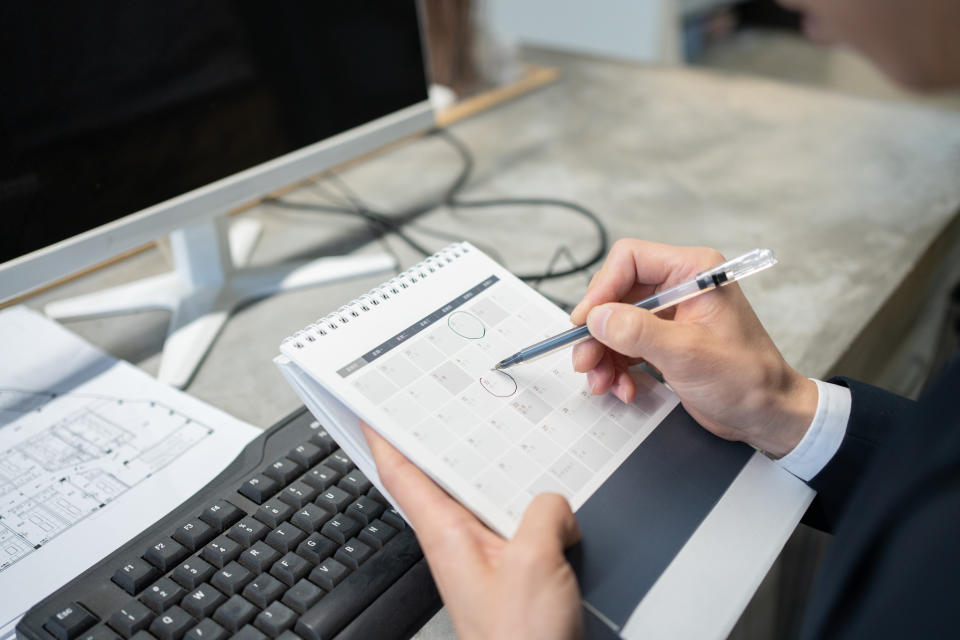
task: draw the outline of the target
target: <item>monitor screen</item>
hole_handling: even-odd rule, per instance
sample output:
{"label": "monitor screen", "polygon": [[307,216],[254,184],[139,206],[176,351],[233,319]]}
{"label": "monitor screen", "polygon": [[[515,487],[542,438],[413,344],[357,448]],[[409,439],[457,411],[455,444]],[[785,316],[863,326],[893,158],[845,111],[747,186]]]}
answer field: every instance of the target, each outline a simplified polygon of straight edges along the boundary
{"label": "monitor screen", "polygon": [[426,99],[427,89],[415,1],[378,0],[260,2],[253,0],[132,0],[125,2],[13,2],[0,4],[0,214],[5,229],[0,235],[0,263],[64,239]]}

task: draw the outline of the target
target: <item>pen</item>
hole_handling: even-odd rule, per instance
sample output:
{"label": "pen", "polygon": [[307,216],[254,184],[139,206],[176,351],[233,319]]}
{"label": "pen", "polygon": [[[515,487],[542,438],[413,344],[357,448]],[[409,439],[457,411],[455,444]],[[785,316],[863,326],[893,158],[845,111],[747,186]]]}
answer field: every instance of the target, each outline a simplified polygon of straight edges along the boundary
{"label": "pen", "polygon": [[[755,249],[696,275],[694,279],[662,291],[634,304],[634,306],[654,312],[667,308],[711,290],[739,280],[773,266],[777,261],[771,249]],[[500,370],[537,359],[563,348],[591,337],[587,325],[580,325],[530,346],[500,361],[494,366],[494,370]]]}

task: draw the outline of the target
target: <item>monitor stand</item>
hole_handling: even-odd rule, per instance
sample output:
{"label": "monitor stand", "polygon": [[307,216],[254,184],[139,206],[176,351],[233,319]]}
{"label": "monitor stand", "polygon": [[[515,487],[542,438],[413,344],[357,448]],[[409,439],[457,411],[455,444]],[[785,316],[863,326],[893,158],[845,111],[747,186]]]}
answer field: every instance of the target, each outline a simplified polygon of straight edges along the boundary
{"label": "monitor stand", "polygon": [[47,315],[60,321],[107,316],[146,310],[169,310],[172,314],[157,377],[161,381],[182,389],[188,384],[231,313],[243,303],[287,291],[396,269],[395,259],[385,254],[321,258],[308,261],[287,262],[275,265],[248,267],[249,260],[260,234],[260,222],[240,218],[231,224],[226,218],[218,218],[175,231],[170,236],[174,267],[173,271],[90,294],[53,302],[44,307]]}

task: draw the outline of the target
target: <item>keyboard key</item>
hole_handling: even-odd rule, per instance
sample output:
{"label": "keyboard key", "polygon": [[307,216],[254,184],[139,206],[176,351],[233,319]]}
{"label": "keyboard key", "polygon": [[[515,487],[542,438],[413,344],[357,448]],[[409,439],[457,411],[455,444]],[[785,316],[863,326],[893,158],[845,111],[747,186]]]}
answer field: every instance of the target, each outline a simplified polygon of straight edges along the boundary
{"label": "keyboard key", "polygon": [[262,631],[271,638],[276,638],[284,631],[292,627],[296,621],[296,613],[286,606],[279,602],[275,602],[259,613],[254,622],[254,626]]}
{"label": "keyboard key", "polygon": [[220,624],[226,629],[231,632],[236,632],[256,616],[258,609],[240,595],[234,595],[218,608],[213,616],[214,620]]}
{"label": "keyboard key", "polygon": [[310,443],[320,448],[323,453],[322,455],[327,455],[338,447],[336,443],[326,430],[320,428],[311,435]]}
{"label": "keyboard key", "polygon": [[388,506],[389,502],[381,492],[374,485],[367,493],[367,495],[377,501],[384,506]]}
{"label": "keyboard key", "polygon": [[215,567],[200,558],[191,558],[178,566],[171,575],[174,581],[187,589],[194,589],[201,584],[209,579],[215,571]]}
{"label": "keyboard key", "polygon": [[300,637],[291,631],[288,630],[282,633],[276,640],[302,640]]}
{"label": "keyboard key", "polygon": [[135,595],[145,588],[161,575],[156,568],[141,558],[135,558],[130,560],[115,572],[112,578],[113,582],[119,586],[130,595]]}
{"label": "keyboard key", "polygon": [[338,487],[333,486],[329,488],[316,498],[315,504],[333,513],[341,512],[353,501],[353,496]]}
{"label": "keyboard key", "polygon": [[284,553],[296,548],[299,543],[307,537],[306,533],[289,522],[283,522],[275,529],[269,533],[265,540],[267,544],[281,552]]}
{"label": "keyboard key", "polygon": [[130,640],[156,640],[156,638],[146,630],[141,630],[136,633],[132,636]]}
{"label": "keyboard key", "polygon": [[287,587],[277,579],[267,573],[263,573],[250,582],[243,591],[243,596],[258,607],[262,609],[267,607],[271,603],[280,598],[283,594]]}
{"label": "keyboard key", "polygon": [[355,570],[369,558],[375,552],[371,547],[355,538],[352,538],[337,551],[334,557],[343,564]]}
{"label": "keyboard key", "polygon": [[154,614],[143,604],[135,600],[132,600],[113,613],[109,621],[109,625],[122,636],[129,639],[138,632],[147,628],[154,618]]}
{"label": "keyboard key", "polygon": [[308,579],[328,592],[333,591],[336,586],[345,578],[351,570],[335,559],[333,558],[327,558],[312,570]]}
{"label": "keyboard key", "polygon": [[286,554],[271,567],[270,574],[278,579],[289,587],[294,585],[298,581],[306,576],[311,570],[312,566],[307,560],[293,552],[290,552]]}
{"label": "keyboard key", "polygon": [[186,548],[171,538],[164,538],[148,548],[143,558],[158,568],[161,572],[165,573],[171,569],[178,563],[189,555],[190,551]]}
{"label": "keyboard key", "polygon": [[227,597],[209,584],[203,584],[187,595],[181,602],[181,607],[195,617],[200,618],[208,617],[225,601]]}
{"label": "keyboard key", "polygon": [[59,640],[72,640],[97,623],[97,618],[87,611],[80,605],[74,602],[59,611],[49,618],[43,627]]}
{"label": "keyboard key", "polygon": [[176,606],[171,608],[163,614],[156,617],[153,621],[149,628],[150,633],[155,636],[158,640],[180,640],[186,634],[187,630],[195,626],[195,620],[185,611],[181,608]]}
{"label": "keyboard key", "polygon": [[346,515],[364,524],[368,524],[380,515],[384,510],[384,506],[368,496],[360,496],[349,506],[345,512]]}
{"label": "keyboard key", "polygon": [[189,631],[184,636],[186,640],[225,640],[229,633],[222,627],[210,618],[204,618],[199,624]]}
{"label": "keyboard key", "polygon": [[258,574],[268,570],[281,556],[281,553],[262,541],[258,541],[253,546],[242,553],[239,560],[240,564],[249,569],[255,574]]}
{"label": "keyboard key", "polygon": [[321,533],[337,543],[342,545],[350,538],[358,533],[361,528],[361,524],[339,512],[321,528]]}
{"label": "keyboard key", "polygon": [[354,496],[363,496],[372,487],[372,483],[366,477],[359,469],[354,469],[347,474],[338,482],[338,486]]}
{"label": "keyboard key", "polygon": [[407,523],[396,509],[390,508],[383,513],[381,517],[384,523],[389,525],[398,530],[403,530],[407,527]]}
{"label": "keyboard key", "polygon": [[333,637],[420,559],[421,552],[411,531],[399,535],[390,543],[391,554],[375,554],[354,573],[341,582],[339,586],[320,600],[300,617],[295,628],[295,633],[305,640],[322,640]]}
{"label": "keyboard key", "polygon": [[289,504],[295,508],[298,508],[313,501],[320,492],[320,489],[302,481],[297,481],[283,489],[278,496],[278,499]]}
{"label": "keyboard key", "polygon": [[264,475],[274,479],[282,485],[290,484],[295,478],[305,471],[305,468],[288,458],[284,457],[276,461],[264,470]]}
{"label": "keyboard key", "polygon": [[233,636],[233,640],[267,640],[267,636],[249,624],[247,624],[236,633]]}
{"label": "keyboard key", "polygon": [[315,504],[307,504],[300,508],[290,519],[291,524],[308,533],[316,531],[332,517],[332,513]]}
{"label": "keyboard key", "polygon": [[179,603],[180,600],[185,593],[185,589],[169,578],[162,578],[146,590],[141,597],[140,600],[156,613],[162,613],[172,606]]}
{"label": "keyboard key", "polygon": [[218,568],[222,568],[235,559],[240,555],[242,548],[239,544],[225,535],[221,535],[205,546],[202,553],[203,558]]}
{"label": "keyboard key", "polygon": [[77,640],[120,640],[120,637],[108,627],[101,624],[78,637]]}
{"label": "keyboard key", "polygon": [[342,475],[349,473],[354,467],[353,463],[343,451],[338,449],[328,456],[323,462],[323,464],[338,472]]}
{"label": "keyboard key", "polygon": [[360,532],[359,539],[375,549],[381,549],[391,538],[397,534],[397,530],[393,527],[378,519],[372,522]]}
{"label": "keyboard key", "polygon": [[175,530],[172,537],[175,540],[191,551],[195,551],[202,547],[216,536],[218,532],[211,526],[199,519],[194,519],[182,525]]}
{"label": "keyboard key", "polygon": [[283,595],[282,602],[296,612],[302,614],[320,599],[326,593],[315,585],[307,580],[301,579]]}
{"label": "keyboard key", "polygon": [[257,504],[261,504],[275,494],[280,489],[281,484],[275,480],[262,474],[258,474],[245,481],[238,490],[239,493]]}
{"label": "keyboard key", "polygon": [[243,511],[231,503],[225,500],[220,500],[203,511],[200,515],[200,519],[208,524],[219,532],[223,531],[239,520],[245,515]]}
{"label": "keyboard key", "polygon": [[322,491],[331,486],[340,479],[341,475],[340,473],[322,464],[316,466],[303,476],[302,480],[307,483],[317,488]]}
{"label": "keyboard key", "polygon": [[324,559],[332,555],[338,547],[337,543],[322,535],[315,532],[302,542],[297,548],[296,552],[313,564],[318,564]]}
{"label": "keyboard key", "polygon": [[259,507],[254,516],[256,519],[273,528],[277,527],[280,523],[287,520],[293,513],[296,508],[288,504],[277,499],[271,499]]}
{"label": "keyboard key", "polygon": [[253,579],[254,575],[247,569],[235,561],[233,561],[217,572],[216,572],[211,580],[211,584],[224,594],[230,596],[240,593],[247,584]]}
{"label": "keyboard key", "polygon": [[247,516],[232,526],[227,533],[228,537],[239,543],[245,547],[249,547],[255,542],[264,538],[270,530],[270,527],[257,520],[251,516]]}
{"label": "keyboard key", "polygon": [[311,443],[306,443],[294,447],[287,455],[287,457],[305,468],[310,468],[319,462],[326,454],[317,446]]}

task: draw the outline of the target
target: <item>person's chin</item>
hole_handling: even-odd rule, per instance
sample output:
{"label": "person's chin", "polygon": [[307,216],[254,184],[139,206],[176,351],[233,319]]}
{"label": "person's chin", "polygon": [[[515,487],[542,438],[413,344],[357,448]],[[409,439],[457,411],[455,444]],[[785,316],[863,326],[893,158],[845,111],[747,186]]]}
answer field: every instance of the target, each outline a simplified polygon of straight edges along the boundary
{"label": "person's chin", "polygon": [[810,40],[819,44],[835,44],[837,41],[836,37],[832,34],[822,21],[814,15],[808,13],[803,15],[803,31],[805,36]]}

